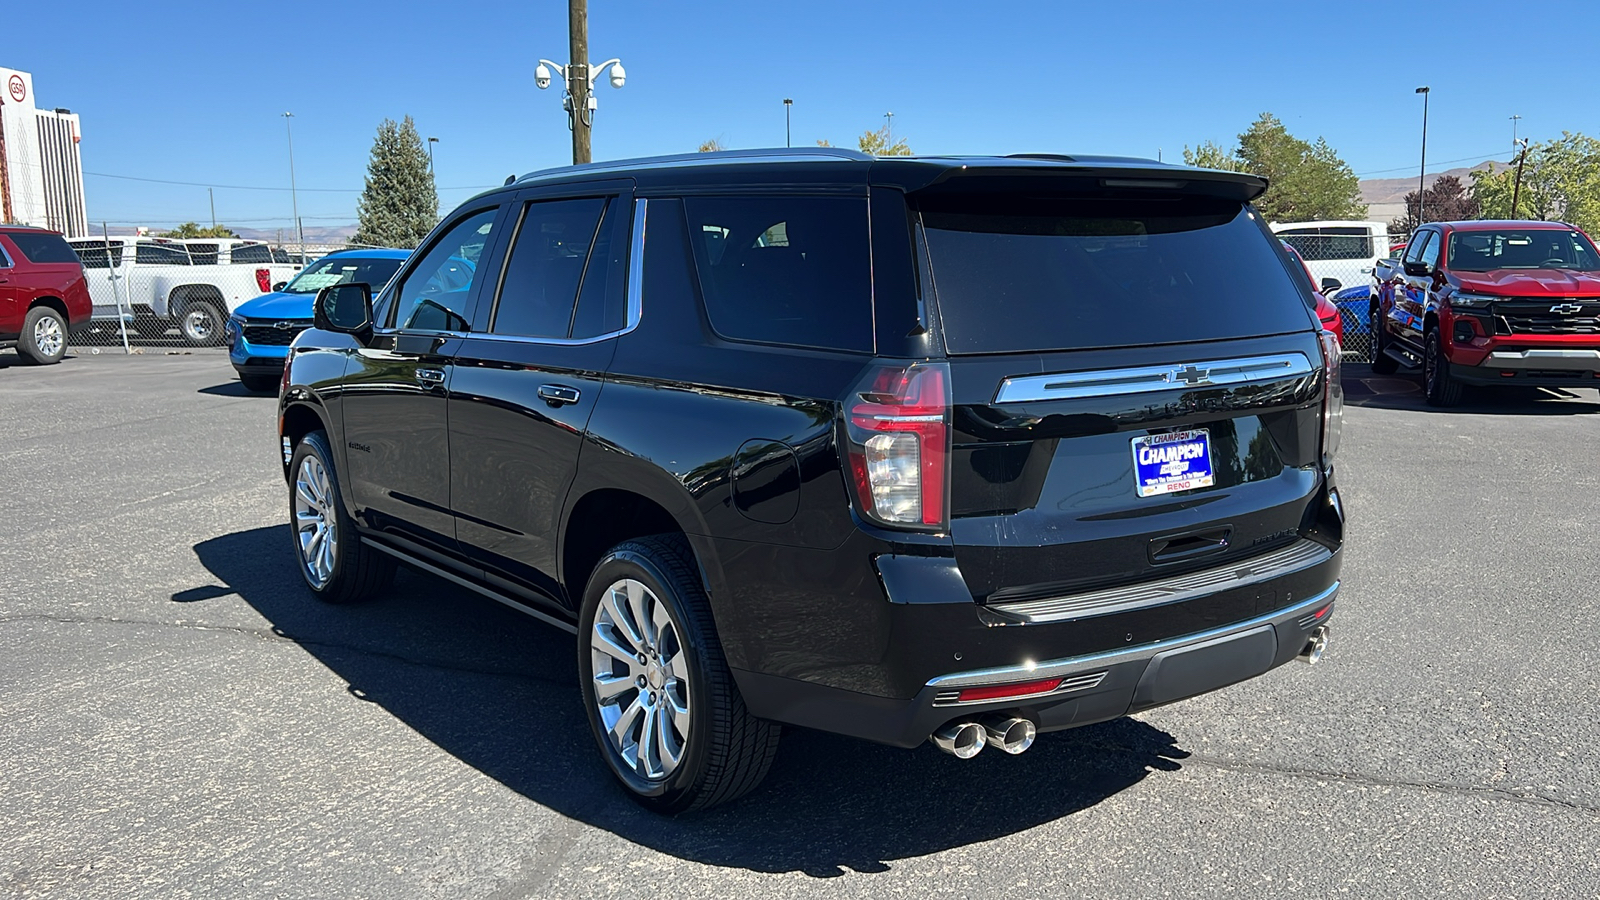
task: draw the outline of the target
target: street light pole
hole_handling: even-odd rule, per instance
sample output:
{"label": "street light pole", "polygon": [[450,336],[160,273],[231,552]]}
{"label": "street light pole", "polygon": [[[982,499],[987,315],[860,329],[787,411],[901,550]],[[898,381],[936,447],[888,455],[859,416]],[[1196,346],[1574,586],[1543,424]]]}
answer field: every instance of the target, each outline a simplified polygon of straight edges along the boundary
{"label": "street light pole", "polygon": [[1515,114],[1509,117],[1513,124],[1513,145],[1514,147],[1518,146],[1518,123],[1522,116]]}
{"label": "street light pole", "polygon": [[783,101],[785,108],[786,130],[786,148],[792,147],[791,117],[792,99],[786,97]]}
{"label": "street light pole", "polygon": [[297,199],[297,191],[295,179],[292,143],[292,112],[286,112],[282,114],[286,121],[286,131],[288,139],[289,160],[290,166],[292,207],[301,264],[303,265],[305,256],[303,230],[298,212]]}
{"label": "street light pole", "polygon": [[887,137],[886,146],[893,146],[892,120],[895,113],[891,112],[885,112]]}
{"label": "street light pole", "polygon": [[427,139],[429,153],[430,175],[434,175],[434,152],[433,145],[439,142],[439,138],[430,136]]}
{"label": "street light pole", "polygon": [[1424,95],[1424,111],[1422,127],[1421,148],[1421,163],[1419,173],[1419,184],[1417,214],[1417,225],[1423,224],[1426,157],[1426,133],[1428,114],[1428,103],[1430,91],[1430,86],[1420,86],[1414,92]]}

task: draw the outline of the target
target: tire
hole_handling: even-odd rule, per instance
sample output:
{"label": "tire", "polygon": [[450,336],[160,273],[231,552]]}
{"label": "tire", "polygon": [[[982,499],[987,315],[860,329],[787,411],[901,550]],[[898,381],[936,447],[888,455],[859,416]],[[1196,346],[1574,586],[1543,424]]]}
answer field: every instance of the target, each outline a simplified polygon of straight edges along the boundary
{"label": "tire", "polygon": [[66,353],[69,327],[59,312],[49,307],[37,306],[28,311],[23,321],[22,331],[16,343],[16,349],[23,362],[33,365],[52,365],[58,363]]}
{"label": "tire", "polygon": [[[296,447],[290,463],[289,506],[294,550],[298,571],[316,599],[329,603],[341,604],[363,601],[389,586],[396,564],[389,556],[363,545],[344,507],[326,434],[319,430],[309,433]],[[320,543],[315,535],[321,533]]]}
{"label": "tire", "polygon": [[194,346],[216,346],[221,344],[224,338],[224,320],[221,313],[215,304],[209,301],[196,301],[188,304],[184,309],[178,321],[179,329],[186,341]]}
{"label": "tire", "polygon": [[1374,304],[1369,315],[1369,326],[1372,336],[1372,360],[1370,367],[1374,374],[1389,375],[1397,372],[1398,364],[1396,360],[1386,355],[1385,328],[1380,305]]}
{"label": "tire", "polygon": [[253,393],[270,394],[276,395],[280,386],[281,378],[277,376],[239,373],[239,379],[245,389]]}
{"label": "tire", "polygon": [[[581,695],[594,738],[609,766],[635,800],[658,813],[674,813],[703,809],[732,801],[754,789],[770,770],[782,728],[749,715],[728,669],[691,551],[682,535],[647,537],[618,544],[601,559],[587,585],[579,616],[578,649]],[[614,740],[607,719],[615,726],[627,721],[622,737]],[[639,617],[651,620],[642,634],[636,623]],[[671,762],[671,745],[676,743],[678,759]],[[608,686],[606,706],[597,699]],[[659,742],[649,737],[658,730],[664,737]]]}
{"label": "tire", "polygon": [[1438,327],[1433,327],[1426,333],[1424,349],[1424,388],[1426,403],[1436,407],[1449,407],[1457,405],[1462,398],[1463,384],[1452,376],[1449,362],[1442,351],[1442,340]]}

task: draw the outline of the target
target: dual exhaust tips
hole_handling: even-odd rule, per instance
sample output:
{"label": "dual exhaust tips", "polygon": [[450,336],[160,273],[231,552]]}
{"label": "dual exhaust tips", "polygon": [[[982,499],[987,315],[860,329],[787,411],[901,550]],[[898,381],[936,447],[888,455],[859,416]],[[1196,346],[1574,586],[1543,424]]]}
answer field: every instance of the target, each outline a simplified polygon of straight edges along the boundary
{"label": "dual exhaust tips", "polygon": [[986,743],[1010,755],[1020,755],[1033,745],[1037,732],[1033,721],[1021,717],[996,714],[981,717],[977,720],[958,720],[947,724],[931,735],[930,741],[941,750],[961,759],[969,759],[981,752]]}

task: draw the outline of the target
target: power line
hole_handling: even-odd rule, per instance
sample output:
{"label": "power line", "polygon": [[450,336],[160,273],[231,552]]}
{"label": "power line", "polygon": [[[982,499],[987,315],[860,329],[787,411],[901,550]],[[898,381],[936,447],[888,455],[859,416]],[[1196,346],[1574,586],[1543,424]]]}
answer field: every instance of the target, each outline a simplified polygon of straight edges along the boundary
{"label": "power line", "polygon": [[[1476,160],[1481,161],[1499,161],[1491,159],[1500,151],[1489,151],[1483,153],[1451,160],[1439,161],[1434,161],[1433,165],[1437,166],[1460,162]],[[1410,171],[1413,166],[1403,166],[1394,168],[1381,170],[1372,170],[1365,172],[1355,173],[1358,178],[1370,175],[1399,171]]]}

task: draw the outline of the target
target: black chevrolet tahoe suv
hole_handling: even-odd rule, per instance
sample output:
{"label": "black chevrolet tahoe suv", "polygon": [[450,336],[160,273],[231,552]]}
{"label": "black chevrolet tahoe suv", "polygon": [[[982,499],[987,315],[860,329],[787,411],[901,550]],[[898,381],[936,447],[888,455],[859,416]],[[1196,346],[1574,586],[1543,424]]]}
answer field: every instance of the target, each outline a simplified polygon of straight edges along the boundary
{"label": "black chevrolet tahoe suv", "polygon": [[783,725],[816,728],[910,749],[929,740],[953,756],[1026,751],[1037,734],[1111,719],[1255,677],[1294,658],[1318,659],[1338,587],[1344,517],[1332,470],[1341,413],[1337,341],[1318,329],[1311,295],[1250,202],[1266,188],[1262,178],[1115,157],[885,158],[824,149],[700,154],[578,166],[528,175],[470,200],[444,220],[376,297],[366,285],[329,286],[316,298],[316,326],[295,340],[280,394],[280,436],[299,568],[313,595],[336,603],[381,593],[397,561],[468,587],[576,635],[583,704],[603,756],[631,794],[662,812],[708,807],[749,792],[769,769]]}

